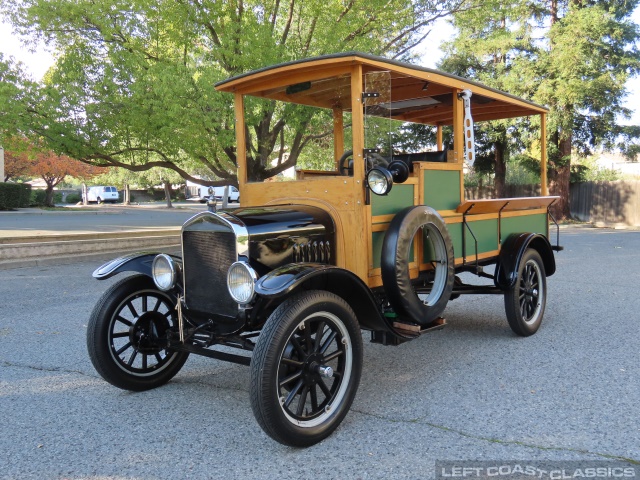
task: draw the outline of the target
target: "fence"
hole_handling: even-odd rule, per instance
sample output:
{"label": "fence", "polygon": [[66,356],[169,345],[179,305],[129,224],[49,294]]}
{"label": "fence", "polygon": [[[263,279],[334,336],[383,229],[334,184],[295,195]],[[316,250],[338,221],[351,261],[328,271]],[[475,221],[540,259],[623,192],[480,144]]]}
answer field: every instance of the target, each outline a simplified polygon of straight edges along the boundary
{"label": "fence", "polygon": [[640,226],[640,181],[615,181],[611,182],[587,182],[571,185],[570,196],[571,215],[578,220],[591,222],[599,226],[617,227],[624,226]]}
{"label": "fence", "polygon": [[[578,220],[593,223],[598,226],[617,227],[631,226],[640,227],[640,181],[614,181],[612,182],[587,182],[572,184],[570,190],[570,204],[571,216]],[[505,185],[505,197],[540,196],[540,190],[539,185]],[[494,198],[493,187],[489,186],[481,187],[465,187],[465,199]]]}

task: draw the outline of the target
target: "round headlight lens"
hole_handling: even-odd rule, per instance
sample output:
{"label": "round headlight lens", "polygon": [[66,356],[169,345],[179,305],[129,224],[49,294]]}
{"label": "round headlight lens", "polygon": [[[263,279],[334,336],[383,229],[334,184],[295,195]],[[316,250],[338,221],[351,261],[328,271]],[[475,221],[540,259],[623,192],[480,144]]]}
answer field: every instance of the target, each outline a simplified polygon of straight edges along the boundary
{"label": "round headlight lens", "polygon": [[175,262],[173,260],[169,255],[163,254],[159,254],[154,259],[152,266],[152,275],[154,282],[159,289],[163,291],[169,290],[175,286],[177,275]]}
{"label": "round headlight lens", "polygon": [[379,167],[375,167],[367,173],[367,183],[372,192],[378,195],[385,195],[390,191],[393,181],[391,173],[387,170],[383,168]]}
{"label": "round headlight lens", "polygon": [[240,304],[246,304],[252,301],[255,293],[254,287],[257,276],[254,270],[245,262],[236,262],[229,268],[227,280],[228,288],[230,294],[235,301]]}

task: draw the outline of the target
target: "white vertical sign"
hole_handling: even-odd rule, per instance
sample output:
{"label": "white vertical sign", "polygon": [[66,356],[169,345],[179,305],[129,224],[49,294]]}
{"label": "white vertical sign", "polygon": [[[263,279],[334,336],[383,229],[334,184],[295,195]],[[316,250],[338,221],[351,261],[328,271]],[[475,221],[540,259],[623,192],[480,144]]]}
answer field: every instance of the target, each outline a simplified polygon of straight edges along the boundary
{"label": "white vertical sign", "polygon": [[464,131],[465,162],[469,167],[473,166],[475,159],[475,147],[473,125],[473,121],[471,113],[471,105],[470,101],[472,94],[471,90],[466,89],[461,92],[460,96],[463,100],[464,104],[464,126],[463,133]]}

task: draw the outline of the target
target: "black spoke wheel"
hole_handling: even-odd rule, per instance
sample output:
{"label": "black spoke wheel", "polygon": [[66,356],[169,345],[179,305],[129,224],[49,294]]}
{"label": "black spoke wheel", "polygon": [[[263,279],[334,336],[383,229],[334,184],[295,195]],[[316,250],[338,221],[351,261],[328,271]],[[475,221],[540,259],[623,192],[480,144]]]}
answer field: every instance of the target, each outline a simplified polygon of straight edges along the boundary
{"label": "black spoke wheel", "polygon": [[505,309],[510,327],[517,335],[526,336],[534,334],[540,326],[544,313],[546,302],[546,276],[543,262],[538,252],[533,249],[528,249],[523,256],[519,264],[517,278],[514,286],[505,292]]}
{"label": "black spoke wheel", "polygon": [[330,435],[339,425],[347,413],[355,396],[360,379],[362,364],[362,340],[359,327],[354,313],[345,301],[332,293],[321,291],[309,291],[296,295],[280,305],[268,319],[258,340],[251,363],[251,402],[255,417],[264,431],[277,441],[287,445],[303,447],[313,445]]}
{"label": "black spoke wheel", "polygon": [[177,326],[176,299],[170,295],[157,289],[151,278],[139,274],[121,280],[108,289],[95,306],[88,324],[87,345],[90,358],[96,370],[105,380],[119,388],[136,391],[151,389],[168,382],[181,368],[188,357],[188,353],[171,351],[165,347],[167,331]]}

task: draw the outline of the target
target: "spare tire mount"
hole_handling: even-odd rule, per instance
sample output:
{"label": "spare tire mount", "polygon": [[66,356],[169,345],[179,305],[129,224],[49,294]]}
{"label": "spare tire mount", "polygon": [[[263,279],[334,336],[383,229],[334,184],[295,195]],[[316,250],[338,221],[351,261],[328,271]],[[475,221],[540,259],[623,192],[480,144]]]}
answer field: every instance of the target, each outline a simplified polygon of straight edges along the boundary
{"label": "spare tire mount", "polygon": [[[455,278],[455,268],[452,242],[444,220],[433,208],[423,205],[406,207],[394,217],[385,235],[382,248],[381,271],[384,289],[390,304],[397,313],[423,326],[430,324],[443,312],[450,298]],[[435,270],[429,293],[416,293],[409,274],[409,260],[414,239],[420,229],[423,233],[421,239],[430,241],[435,258],[431,261]]]}

